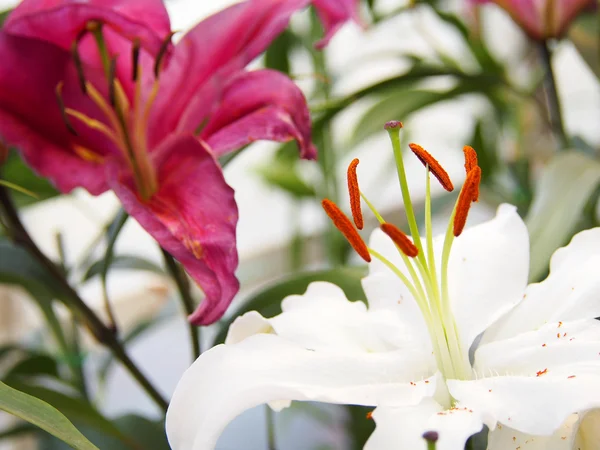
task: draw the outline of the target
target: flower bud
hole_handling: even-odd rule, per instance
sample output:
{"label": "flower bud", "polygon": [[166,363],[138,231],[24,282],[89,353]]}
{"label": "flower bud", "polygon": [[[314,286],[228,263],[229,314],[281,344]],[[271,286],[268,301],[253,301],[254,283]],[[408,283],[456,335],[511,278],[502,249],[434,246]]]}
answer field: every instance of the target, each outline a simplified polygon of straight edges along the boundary
{"label": "flower bud", "polygon": [[508,12],[516,23],[534,40],[543,40],[562,36],[570,24],[584,9],[594,7],[596,0],[468,0],[474,4],[480,4],[493,2]]}

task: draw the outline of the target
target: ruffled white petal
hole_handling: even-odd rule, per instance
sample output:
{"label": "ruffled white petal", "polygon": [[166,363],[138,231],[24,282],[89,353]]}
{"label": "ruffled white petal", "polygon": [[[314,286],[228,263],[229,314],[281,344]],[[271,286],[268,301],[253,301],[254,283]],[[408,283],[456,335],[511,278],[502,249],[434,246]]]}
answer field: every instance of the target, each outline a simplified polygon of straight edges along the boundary
{"label": "ruffled white petal", "polygon": [[243,411],[260,404],[284,400],[310,400],[344,404],[377,405],[381,404],[402,406],[418,404],[423,398],[432,396],[436,388],[436,376],[428,379],[416,378],[410,382],[412,376],[430,372],[430,362],[419,352],[406,350],[378,353],[364,353],[306,349],[302,346],[271,334],[258,334],[247,338],[237,344],[216,346],[200,356],[184,374],[175,391],[167,415],[166,431],[173,450],[207,450],[213,448],[219,435],[227,424]]}
{"label": "ruffled white petal", "polygon": [[[574,446],[579,420],[578,414],[570,415],[560,428],[553,434],[549,436],[540,436],[523,433],[507,426],[499,426],[494,430],[489,432],[487,450],[571,450],[575,449],[580,450],[585,450],[585,448]],[[593,450],[590,446],[588,450]]]}
{"label": "ruffled white petal", "polygon": [[547,323],[554,323],[582,319],[591,319],[600,316],[600,278],[597,271],[600,266],[600,227],[578,233],[567,246],[556,251],[552,257],[549,276],[542,283],[529,285],[523,299],[518,306],[487,332],[483,340],[487,342],[514,336],[519,333],[534,330]]}
{"label": "ruffled white petal", "polygon": [[421,450],[426,450],[426,443],[421,436],[427,431],[436,431],[440,437],[437,443],[437,450],[463,450],[467,439],[473,434],[481,430],[483,423],[477,413],[461,407],[446,410],[433,399],[424,399],[420,404],[412,406],[399,408],[387,407],[378,407],[372,415],[376,423],[376,429],[369,439],[365,446],[365,450],[396,450],[400,449]]}
{"label": "ruffled white petal", "polygon": [[[334,284],[323,282],[315,282],[310,284],[305,294],[289,296],[282,301],[282,313],[272,318],[266,319],[256,312],[250,312],[236,319],[230,328],[226,343],[236,343],[253,334],[262,333],[274,333],[285,339],[313,350],[323,349],[363,353],[382,352],[404,348],[413,351],[419,351],[428,356],[432,351],[424,343],[429,344],[428,339],[422,342],[415,339],[414,333],[415,329],[413,324],[400,315],[392,313],[388,310],[367,310],[366,305],[360,301],[352,302],[347,300],[343,291]],[[436,371],[432,357],[430,375]]]}
{"label": "ruffled white petal", "polygon": [[466,354],[477,336],[515,306],[521,298],[527,284],[529,252],[529,240],[526,227],[514,206],[505,204],[500,206],[494,219],[468,229],[455,240],[451,252],[448,275],[451,303],[462,344],[462,349]]}
{"label": "ruffled white petal", "polygon": [[519,376],[500,376],[468,381],[448,380],[447,385],[452,396],[466,406],[481,413],[485,424],[493,430],[498,422],[522,432],[537,435],[552,435],[572,413],[600,407],[600,368],[597,364],[595,367],[577,367],[578,374],[575,376],[569,375],[568,367],[531,377]]}
{"label": "ruffled white petal", "polygon": [[578,367],[584,367],[586,372],[593,366],[598,366],[598,374],[600,374],[600,321],[590,320],[545,325],[539,330],[521,334],[513,338],[482,345],[476,350],[474,369],[478,377],[498,375],[517,375],[536,376],[538,372],[553,374],[558,371],[567,372],[569,376],[579,374]]}

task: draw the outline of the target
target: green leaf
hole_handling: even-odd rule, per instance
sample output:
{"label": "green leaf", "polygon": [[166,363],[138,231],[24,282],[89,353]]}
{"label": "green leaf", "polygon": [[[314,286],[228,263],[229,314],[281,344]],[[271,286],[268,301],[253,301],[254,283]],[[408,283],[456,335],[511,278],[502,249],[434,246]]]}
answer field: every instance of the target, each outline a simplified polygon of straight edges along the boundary
{"label": "green leaf", "polygon": [[44,375],[59,378],[57,361],[48,355],[34,354],[20,361],[12,367],[4,377],[4,382],[18,376],[39,375]]}
{"label": "green leaf", "polygon": [[296,168],[296,162],[288,164],[278,161],[274,161],[269,164],[257,169],[264,181],[285,191],[297,198],[315,198],[315,190],[301,179]]}
{"label": "green leaf", "polygon": [[265,53],[265,67],[276,70],[290,75],[290,62],[291,54],[294,48],[299,45],[299,39],[294,33],[289,30],[285,30],[271,43]]}
{"label": "green leaf", "polygon": [[21,379],[17,380],[13,379],[10,383],[12,387],[48,403],[60,410],[69,420],[76,423],[83,429],[84,426],[97,431],[105,435],[112,436],[125,444],[130,448],[136,448],[131,438],[127,436],[111,421],[105,417],[93,406],[85,400],[65,393],[54,390],[35,384],[35,379],[31,382]]}
{"label": "green leaf", "polygon": [[581,217],[585,206],[589,198],[600,182],[600,163],[581,152],[570,151],[558,154],[552,159],[539,178],[532,206],[525,220],[529,231],[531,247],[530,266],[530,281],[538,281],[540,276],[547,272],[549,259],[556,249],[567,243]]}
{"label": "green leaf", "polygon": [[[118,418],[113,421],[116,426],[131,440],[131,444],[125,444],[121,441],[111,436],[104,434],[85,426],[79,426],[80,430],[102,449],[119,450],[170,450],[166,436],[164,425],[164,421],[152,421],[142,417],[133,415],[127,415]],[[41,448],[45,450],[67,450],[65,445],[54,438],[47,436],[41,443]]]}
{"label": "green leaf", "polygon": [[446,91],[434,91],[414,89],[402,89],[389,92],[379,101],[369,109],[365,113],[357,125],[352,136],[350,145],[353,146],[359,143],[363,140],[380,131],[385,123],[390,120],[400,119],[405,120],[407,116],[427,106],[443,101],[455,98],[461,95],[472,92],[476,92],[481,90],[481,86],[474,83],[461,82],[456,87]]}
{"label": "green leaf", "polygon": [[231,318],[221,322],[221,329],[214,341],[214,345],[224,342],[229,327],[235,318],[249,311],[257,311],[266,317],[271,317],[281,313],[281,302],[286,296],[304,293],[311,282],[318,281],[328,281],[340,287],[351,301],[365,301],[366,297],[362,288],[361,279],[367,275],[367,267],[353,267],[349,268],[339,268],[321,271],[298,273],[274,283],[251,297],[235,311]]}
{"label": "green leaf", "polygon": [[12,196],[17,206],[21,207],[54,197],[60,194],[50,183],[47,179],[37,176],[25,163],[16,151],[12,151],[9,157],[2,167],[3,179],[35,194],[37,198],[31,196],[17,191],[14,191]]}
{"label": "green leaf", "polygon": [[80,450],[100,450],[85,438],[72,424],[66,417],[53,407],[41,400],[12,388],[1,382],[0,383],[0,409],[18,417],[39,427],[67,443],[75,449]]}
{"label": "green leaf", "polygon": [[[164,271],[161,267],[150,261],[140,257],[132,255],[119,255],[113,257],[110,266],[111,269],[132,269],[152,272],[160,274],[164,274]],[[96,276],[101,275],[105,261],[102,259],[93,263],[86,272],[83,277],[83,281],[86,281]]]}

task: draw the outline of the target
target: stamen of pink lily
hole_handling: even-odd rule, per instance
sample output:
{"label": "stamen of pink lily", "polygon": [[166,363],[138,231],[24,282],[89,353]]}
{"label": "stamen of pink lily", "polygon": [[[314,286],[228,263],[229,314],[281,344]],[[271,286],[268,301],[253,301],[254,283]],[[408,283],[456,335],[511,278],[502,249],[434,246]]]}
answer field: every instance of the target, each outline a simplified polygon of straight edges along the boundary
{"label": "stamen of pink lily", "polygon": [[[401,242],[386,226],[374,231],[367,248],[372,261],[363,285],[369,304],[348,301],[340,288],[325,282],[312,283],[305,294],[284,298],[280,315],[268,319],[253,311],[238,318],[230,328],[226,343],[206,351],[184,374],[175,391],[167,415],[167,432],[172,449],[206,450],[214,448],[224,427],[242,411],[265,402],[278,409],[296,400],[373,406],[376,429],[364,448],[425,450],[424,431],[438,432],[438,450],[463,450],[467,439],[486,425],[490,428],[490,442],[506,443],[505,435],[531,436],[542,441],[567,426],[571,416],[600,406],[600,323],[593,319],[600,315],[600,279],[595,275],[600,261],[600,227],[579,233],[568,246],[554,253],[550,275],[544,282],[527,286],[529,242],[526,226],[512,205],[501,205],[494,220],[463,230],[455,226],[462,218],[462,207],[478,197],[471,174],[480,171],[471,152],[466,165],[468,175],[445,235],[434,238],[431,232],[431,201],[428,175],[427,180],[425,236],[421,239],[417,228],[403,167],[398,135],[392,136],[401,186],[413,238]],[[410,146],[441,181],[450,181],[440,165],[419,146]],[[350,239],[361,239],[348,220],[341,220],[335,211],[331,214]],[[381,222],[388,226],[370,201],[359,193]],[[548,449],[565,450],[549,441]],[[491,450],[505,450],[513,447],[491,446]]]}
{"label": "stamen of pink lily", "polygon": [[[194,324],[211,324],[221,317],[240,286],[234,274],[238,261],[235,243],[235,229],[238,216],[232,188],[225,183],[217,157],[258,139],[281,141],[297,140],[302,158],[313,159],[317,153],[311,141],[309,112],[303,94],[287,76],[271,70],[245,71],[245,67],[285,28],[293,12],[309,4],[309,0],[250,0],[221,11],[198,24],[173,47],[168,16],[161,0],[91,0],[84,3],[74,0],[25,0],[12,12],[0,34],[0,136],[21,151],[26,161],[40,174],[49,178],[63,193],[81,186],[96,195],[112,188],[125,208],[163,247],[179,260],[204,291],[206,298],[190,318]],[[343,20],[339,15],[326,28]]]}
{"label": "stamen of pink lily", "polygon": [[472,4],[494,3],[508,12],[516,23],[532,38],[536,40],[540,40],[557,37],[561,37],[575,17],[585,9],[596,5],[596,0],[469,0]]}

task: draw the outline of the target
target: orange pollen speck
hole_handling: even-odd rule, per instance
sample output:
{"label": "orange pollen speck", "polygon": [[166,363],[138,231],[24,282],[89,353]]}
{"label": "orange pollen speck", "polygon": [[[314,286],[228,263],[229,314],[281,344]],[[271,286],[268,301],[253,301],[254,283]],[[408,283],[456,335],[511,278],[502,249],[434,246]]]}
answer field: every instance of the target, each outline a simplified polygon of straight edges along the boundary
{"label": "orange pollen speck", "polygon": [[444,189],[449,192],[453,191],[454,188],[449,176],[447,173],[435,158],[418,144],[412,143],[408,145],[413,152],[424,165],[428,167],[430,172],[436,177]]}
{"label": "orange pollen speck", "polygon": [[339,208],[335,203],[328,199],[324,199],[322,202],[322,206],[325,211],[336,227],[344,236],[359,255],[367,262],[371,262],[371,258],[367,246],[354,227],[350,220]]}
{"label": "orange pollen speck", "polygon": [[536,373],[536,377],[539,377],[546,374],[548,371],[548,369],[547,368],[543,369],[545,370],[539,371]]}
{"label": "orange pollen speck", "polygon": [[407,235],[394,225],[390,223],[383,223],[380,227],[384,233],[388,235],[392,240],[404,254],[410,257],[416,257],[418,254],[418,249],[410,239]]}
{"label": "orange pollen speck", "polygon": [[347,179],[351,210],[354,222],[359,231],[363,229],[364,225],[363,217],[361,207],[361,199],[356,170],[359,163],[359,160],[355,157],[350,164],[347,171]]}
{"label": "orange pollen speck", "polygon": [[467,218],[471,203],[478,194],[481,175],[481,169],[476,165],[469,173],[461,190],[456,207],[456,211],[453,226],[453,232],[455,237],[459,236],[462,232],[466,223]]}
{"label": "orange pollen speck", "polygon": [[368,420],[372,420],[373,412],[374,411],[369,411],[368,413],[367,411],[366,417]]}

